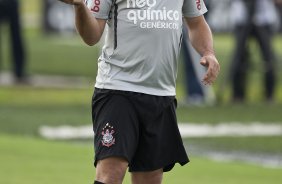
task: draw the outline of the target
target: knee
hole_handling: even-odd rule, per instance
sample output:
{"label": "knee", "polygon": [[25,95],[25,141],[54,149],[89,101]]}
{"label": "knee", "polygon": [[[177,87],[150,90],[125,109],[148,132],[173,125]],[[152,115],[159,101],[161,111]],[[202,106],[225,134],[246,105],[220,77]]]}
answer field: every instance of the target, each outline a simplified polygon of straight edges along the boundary
{"label": "knee", "polygon": [[106,184],[121,184],[125,175],[128,165],[128,163],[125,159],[121,158],[108,158],[98,161],[97,167],[96,170],[96,180],[102,182]]}
{"label": "knee", "polygon": [[148,172],[133,172],[132,175],[132,183],[135,184],[144,184],[142,183],[151,184],[161,184],[163,176],[163,169],[161,169],[157,170]]}

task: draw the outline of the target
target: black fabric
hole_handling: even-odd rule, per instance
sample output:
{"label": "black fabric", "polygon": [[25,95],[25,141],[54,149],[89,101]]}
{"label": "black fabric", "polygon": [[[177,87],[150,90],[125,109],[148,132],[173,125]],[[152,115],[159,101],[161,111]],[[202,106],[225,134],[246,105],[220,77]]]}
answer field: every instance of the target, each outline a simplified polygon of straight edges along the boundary
{"label": "black fabric", "polygon": [[114,2],[114,37],[115,35],[114,40],[114,49],[118,48],[117,47],[117,26],[118,18],[117,20],[118,14],[118,3],[117,5],[116,0]]}
{"label": "black fabric", "polygon": [[139,93],[111,90],[95,89],[92,102],[92,110],[93,126],[95,134],[94,142],[95,152],[95,165],[96,167],[97,161],[108,157],[117,156],[125,158],[129,163],[129,172],[144,171],[152,171],[158,169],[163,168],[164,172],[171,170],[176,162],[182,165],[190,162],[186,154],[177,124],[175,111],[176,105],[175,97],[166,97],[156,96]]}
{"label": "black fabric", "polygon": [[106,184],[98,181],[95,181],[94,184]]}
{"label": "black fabric", "polygon": [[250,38],[256,39],[260,48],[262,54],[264,65],[264,76],[265,80],[264,84],[265,92],[265,97],[270,100],[273,96],[276,85],[275,66],[275,58],[273,49],[271,43],[271,29],[268,25],[262,26],[257,26],[251,23],[251,26],[240,25],[236,26],[235,31],[236,45],[230,72],[232,81],[233,97],[235,99],[243,100],[245,99],[247,83],[249,64],[251,58],[251,54],[246,54],[246,50],[249,50],[248,46],[248,42]]}
{"label": "black fabric", "polygon": [[13,59],[13,65],[14,73],[15,77],[19,79],[23,77],[24,77],[25,73],[24,74],[25,68],[25,53],[23,41],[21,31],[21,27],[19,11],[19,4],[18,0],[0,0],[0,27],[3,21],[8,23],[9,24],[10,32],[10,36],[11,44],[12,48],[11,48]]}

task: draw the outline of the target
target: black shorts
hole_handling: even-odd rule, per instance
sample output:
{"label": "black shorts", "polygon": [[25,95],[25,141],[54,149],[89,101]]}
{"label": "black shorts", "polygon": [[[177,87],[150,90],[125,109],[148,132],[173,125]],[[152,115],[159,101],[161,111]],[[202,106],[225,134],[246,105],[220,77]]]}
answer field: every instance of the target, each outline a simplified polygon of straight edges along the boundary
{"label": "black shorts", "polygon": [[95,166],[99,160],[114,156],[124,158],[129,162],[129,172],[147,171],[151,171],[163,168],[163,172],[170,171],[176,163],[183,165],[189,162],[177,124],[175,109],[176,109],[176,101],[175,97],[163,97],[133,92],[101,89],[96,88],[92,100],[92,110],[93,126],[95,135],[94,139],[95,157]]}

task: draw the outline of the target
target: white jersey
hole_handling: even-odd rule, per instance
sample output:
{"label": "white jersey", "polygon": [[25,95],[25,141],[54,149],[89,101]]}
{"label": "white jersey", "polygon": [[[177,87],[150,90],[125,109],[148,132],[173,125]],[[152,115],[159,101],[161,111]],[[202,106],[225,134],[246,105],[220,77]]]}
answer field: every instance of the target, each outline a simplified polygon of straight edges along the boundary
{"label": "white jersey", "polygon": [[177,60],[181,45],[182,33],[182,17],[195,17],[204,14],[207,10],[203,0],[87,0],[87,5],[95,17],[101,19],[107,19],[107,25],[105,43],[103,47],[101,55],[98,60],[98,70],[95,87],[103,89],[109,89],[138,92],[148,94],[160,96],[175,96],[175,91],[177,71]]}

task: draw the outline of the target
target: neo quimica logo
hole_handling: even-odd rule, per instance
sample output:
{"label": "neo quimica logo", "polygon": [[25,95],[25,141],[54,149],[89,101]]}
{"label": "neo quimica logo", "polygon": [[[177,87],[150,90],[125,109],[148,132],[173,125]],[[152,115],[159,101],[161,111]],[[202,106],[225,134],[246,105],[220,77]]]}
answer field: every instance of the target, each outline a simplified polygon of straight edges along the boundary
{"label": "neo quimica logo", "polygon": [[181,16],[180,17],[180,12],[176,10],[172,10],[166,7],[157,7],[156,9],[157,1],[157,0],[127,0],[127,7],[129,10],[127,14],[127,18],[134,24],[138,24],[142,28],[149,28],[153,29],[154,28],[173,29],[177,29],[180,27],[179,26],[177,22],[180,20]]}

